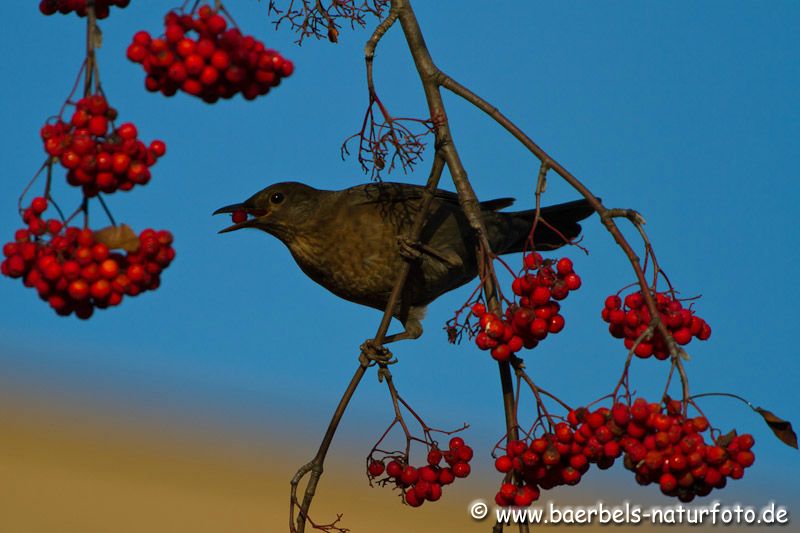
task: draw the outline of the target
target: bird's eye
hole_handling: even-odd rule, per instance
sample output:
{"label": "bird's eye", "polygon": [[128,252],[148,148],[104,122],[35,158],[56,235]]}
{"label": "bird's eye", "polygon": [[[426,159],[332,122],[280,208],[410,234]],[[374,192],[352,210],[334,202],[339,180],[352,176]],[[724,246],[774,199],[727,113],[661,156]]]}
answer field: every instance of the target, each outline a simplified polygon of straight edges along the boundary
{"label": "bird's eye", "polygon": [[284,195],[281,193],[275,193],[271,196],[270,200],[272,204],[277,204],[281,203],[284,199]]}

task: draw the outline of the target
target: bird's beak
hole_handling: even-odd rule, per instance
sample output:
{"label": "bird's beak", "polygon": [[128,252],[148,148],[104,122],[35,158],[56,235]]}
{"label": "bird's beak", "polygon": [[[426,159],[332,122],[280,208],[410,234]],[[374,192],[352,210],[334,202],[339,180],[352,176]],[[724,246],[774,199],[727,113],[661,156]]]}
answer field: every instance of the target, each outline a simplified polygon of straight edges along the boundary
{"label": "bird's beak", "polygon": [[245,212],[248,216],[247,220],[234,224],[219,231],[220,234],[238,230],[244,228],[257,226],[258,217],[267,214],[265,210],[254,208],[246,202],[244,203],[238,203],[222,207],[214,211],[213,215],[232,213],[239,211]]}

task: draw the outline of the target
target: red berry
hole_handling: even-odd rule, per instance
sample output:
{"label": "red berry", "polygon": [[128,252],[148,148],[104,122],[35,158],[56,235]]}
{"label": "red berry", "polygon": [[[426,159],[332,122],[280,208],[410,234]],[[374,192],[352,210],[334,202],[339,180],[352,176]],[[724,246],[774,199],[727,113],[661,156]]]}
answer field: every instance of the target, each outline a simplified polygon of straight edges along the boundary
{"label": "red berry", "polygon": [[504,455],[497,458],[495,462],[495,467],[499,472],[504,473],[511,471],[512,467],[512,462],[511,458],[506,455]]}
{"label": "red berry", "polygon": [[97,136],[103,136],[106,134],[108,127],[108,120],[105,116],[97,115],[92,117],[89,121],[88,128],[91,134]]}
{"label": "red berry", "polygon": [[417,469],[409,465],[404,468],[400,477],[401,482],[406,485],[410,485],[416,482],[418,478],[418,474]]}
{"label": "red berry", "polygon": [[153,140],[150,145],[150,149],[154,155],[158,158],[163,156],[166,152],[166,146],[164,142],[160,140]]}
{"label": "red berry", "polygon": [[223,32],[227,27],[227,23],[223,17],[219,15],[215,14],[215,15],[210,16],[206,22],[206,25],[210,33],[215,34],[219,34]]}
{"label": "red berry", "polygon": [[582,284],[581,278],[577,274],[571,273],[564,278],[565,286],[571,291],[577,290]]}
{"label": "red berry", "polygon": [[82,300],[86,299],[89,295],[89,286],[85,280],[78,279],[69,284],[68,291],[69,295],[75,300]]}
{"label": "red berry", "polygon": [[543,305],[549,302],[551,296],[551,292],[549,288],[541,286],[537,286],[534,290],[531,296],[531,299],[534,305]]}
{"label": "red berry", "polygon": [[754,438],[749,434],[742,434],[737,437],[737,445],[740,450],[749,450],[753,447],[754,443]]}
{"label": "red berry", "polygon": [[439,471],[439,481],[442,485],[446,485],[451,483],[455,480],[455,475],[450,467],[446,467]]}
{"label": "red berry", "polygon": [[468,463],[464,462],[459,462],[452,466],[453,474],[457,477],[463,478],[466,477],[471,473],[471,469]]}
{"label": "red berry", "polygon": [[101,279],[96,281],[91,285],[90,289],[90,293],[93,298],[100,300],[105,300],[110,294],[112,290],[111,285],[107,279]]}
{"label": "red berry", "polygon": [[677,487],[677,480],[674,475],[669,473],[665,473],[660,477],[659,482],[661,490],[666,494],[673,492]]}
{"label": "red berry", "polygon": [[410,488],[404,492],[404,497],[407,504],[412,507],[418,507],[422,505],[425,500],[419,497],[414,489],[415,488]]}
{"label": "red berry", "polygon": [[442,494],[442,489],[440,484],[436,483],[431,483],[427,495],[427,499],[431,501],[436,501],[440,499]]}
{"label": "red berry", "polygon": [[247,213],[243,210],[235,210],[231,215],[233,223],[237,224],[246,221],[248,217]]}
{"label": "red berry", "polygon": [[635,292],[637,293],[632,293],[626,296],[625,301],[625,305],[629,308],[634,309],[638,309],[644,304],[644,300],[640,292]]}
{"label": "red berry", "polygon": [[542,256],[535,252],[525,255],[523,262],[526,268],[529,269],[533,269],[538,268],[541,264],[543,260]]}
{"label": "red berry", "polygon": [[745,468],[751,466],[754,462],[755,458],[754,453],[748,450],[744,450],[746,451],[741,451],[737,453],[736,458],[736,462],[740,465]]}
{"label": "red berry", "polygon": [[493,359],[497,360],[499,362],[504,362],[509,360],[511,356],[511,350],[507,344],[500,344],[492,349],[490,353]]}
{"label": "red berry", "polygon": [[119,136],[124,140],[133,140],[137,138],[138,133],[136,128],[134,124],[130,123],[124,123],[118,127],[116,131]]}
{"label": "red berry", "polygon": [[459,460],[465,462],[469,462],[473,457],[474,452],[472,448],[468,445],[464,445],[457,448],[456,451]]}
{"label": "red berry", "polygon": [[451,451],[457,448],[459,448],[465,445],[465,444],[464,440],[460,437],[454,437],[450,439],[449,443],[449,447]]}
{"label": "red berry", "polygon": [[557,314],[550,318],[548,329],[549,332],[554,334],[559,332],[563,329],[565,325],[565,321],[563,316]]}
{"label": "red berry", "polygon": [[386,471],[387,475],[393,478],[399,477],[403,472],[403,468],[401,464],[395,460],[391,460],[386,466]]}
{"label": "red berry", "polygon": [[624,427],[627,425],[631,418],[629,410],[627,406],[619,403],[614,405],[612,409],[612,417],[614,421],[617,426]]}
{"label": "red berry", "polygon": [[573,272],[573,263],[569,258],[565,257],[560,259],[557,263],[557,271],[560,276],[564,277]]}
{"label": "red berry", "polygon": [[368,468],[369,475],[372,477],[377,477],[381,475],[385,471],[385,466],[383,462],[378,460],[372,460],[369,465]]}
{"label": "red berry", "polygon": [[47,208],[47,200],[43,197],[37,197],[32,200],[31,208],[35,214],[39,215],[44,212]]}
{"label": "red berry", "polygon": [[548,322],[540,318],[535,318],[531,323],[530,328],[530,332],[536,339],[540,340],[546,337],[549,330],[549,326]]}
{"label": "red berry", "polygon": [[427,460],[428,464],[434,466],[438,465],[441,461],[442,455],[441,451],[437,448],[432,448],[429,452],[427,456]]}
{"label": "red berry", "polygon": [[424,466],[418,469],[419,479],[423,480],[430,483],[438,481],[438,472],[430,466]]}

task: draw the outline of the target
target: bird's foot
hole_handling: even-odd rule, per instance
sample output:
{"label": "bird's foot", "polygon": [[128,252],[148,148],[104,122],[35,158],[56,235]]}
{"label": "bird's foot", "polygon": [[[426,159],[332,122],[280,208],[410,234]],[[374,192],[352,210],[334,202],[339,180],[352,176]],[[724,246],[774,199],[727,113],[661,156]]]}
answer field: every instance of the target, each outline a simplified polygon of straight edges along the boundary
{"label": "bird's foot", "polygon": [[391,351],[383,345],[378,343],[373,339],[368,339],[360,347],[362,357],[371,364],[376,364],[384,366],[394,364],[398,361],[392,357],[393,355]]}
{"label": "bird's foot", "polygon": [[423,245],[421,243],[412,241],[408,238],[404,236],[398,236],[397,239],[400,255],[404,258],[410,261],[417,261],[422,255],[422,249]]}
{"label": "bird's foot", "polygon": [[439,261],[450,268],[456,268],[462,265],[461,258],[454,252],[450,249],[438,250],[426,244],[417,241],[413,241],[403,235],[397,237],[399,252],[401,256],[410,261],[415,261],[421,258],[423,254],[427,255]]}

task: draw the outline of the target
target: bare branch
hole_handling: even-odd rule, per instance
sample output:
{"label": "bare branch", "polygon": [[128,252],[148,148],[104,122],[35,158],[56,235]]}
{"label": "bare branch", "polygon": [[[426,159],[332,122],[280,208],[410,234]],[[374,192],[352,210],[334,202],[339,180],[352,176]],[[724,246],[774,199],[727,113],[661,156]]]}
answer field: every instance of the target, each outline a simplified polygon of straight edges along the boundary
{"label": "bare branch", "polygon": [[[316,493],[316,488],[323,471],[325,458],[342,417],[366,370],[371,364],[363,351],[359,359],[359,364],[333,415],[316,455],[311,461],[298,470],[291,482],[290,513],[289,523],[291,532],[304,533],[310,506]],[[409,238],[413,241],[418,240],[428,215],[445,163],[440,157],[435,156],[428,182],[424,191],[419,212],[409,233]],[[406,261],[400,270],[373,342],[378,345],[382,344],[385,337],[395,309],[404,288],[410,269],[410,262]],[[302,504],[298,504],[298,486],[301,480],[310,473],[310,477],[304,492]],[[300,509],[295,513],[296,506]]]}
{"label": "bare branch", "polygon": [[270,0],[268,6],[268,14],[273,15],[277,18],[273,23],[277,30],[283,22],[287,23],[292,31],[296,32],[299,36],[296,43],[301,45],[305,38],[310,37],[317,39],[326,38],[333,43],[338,42],[339,28],[348,23],[352,30],[358,27],[365,27],[367,18],[370,15],[381,18],[389,2],[388,0],[331,0],[327,3],[322,0],[288,0],[288,6],[282,9],[278,5],[280,0]]}

